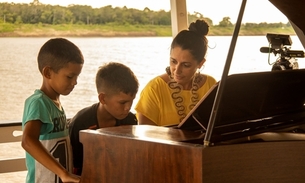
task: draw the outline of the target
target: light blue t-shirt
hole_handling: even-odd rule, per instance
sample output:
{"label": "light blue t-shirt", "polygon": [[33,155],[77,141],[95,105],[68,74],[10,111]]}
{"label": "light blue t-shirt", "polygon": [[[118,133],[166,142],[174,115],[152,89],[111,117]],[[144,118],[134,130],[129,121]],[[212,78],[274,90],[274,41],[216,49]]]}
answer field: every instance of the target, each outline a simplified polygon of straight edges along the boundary
{"label": "light blue t-shirt", "polygon": [[[66,168],[70,172],[72,172],[72,154],[70,142],[69,137],[68,127],[64,110],[57,107],[53,101],[40,90],[35,90],[34,94],[27,98],[25,102],[23,115],[22,126],[24,129],[24,125],[29,121],[34,120],[39,120],[43,123],[40,131],[40,135],[39,140],[55,159],[59,161],[62,166]],[[30,154],[26,152],[26,164],[28,171],[26,182],[29,183],[52,183],[56,182],[57,183],[61,182],[60,178],[48,169],[35,160]]]}

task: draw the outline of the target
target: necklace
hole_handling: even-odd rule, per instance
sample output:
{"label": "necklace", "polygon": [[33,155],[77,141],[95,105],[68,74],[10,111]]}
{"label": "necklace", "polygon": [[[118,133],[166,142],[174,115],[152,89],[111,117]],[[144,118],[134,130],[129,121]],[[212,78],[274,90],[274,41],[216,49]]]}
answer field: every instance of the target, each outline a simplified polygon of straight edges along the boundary
{"label": "necklace", "polygon": [[[170,76],[170,79],[168,83],[169,88],[171,88],[172,92],[171,96],[174,102],[177,112],[177,113],[180,117],[180,123],[186,116],[186,108],[184,105],[184,100],[182,96],[181,97],[181,92],[183,89],[183,87],[179,84]],[[193,109],[193,108],[197,103],[199,100],[199,96],[197,92],[199,88],[199,83],[201,82],[202,78],[202,77],[199,73],[195,75],[192,81],[192,86],[190,90],[191,94],[190,100],[191,102],[189,106],[188,105],[189,110]]]}

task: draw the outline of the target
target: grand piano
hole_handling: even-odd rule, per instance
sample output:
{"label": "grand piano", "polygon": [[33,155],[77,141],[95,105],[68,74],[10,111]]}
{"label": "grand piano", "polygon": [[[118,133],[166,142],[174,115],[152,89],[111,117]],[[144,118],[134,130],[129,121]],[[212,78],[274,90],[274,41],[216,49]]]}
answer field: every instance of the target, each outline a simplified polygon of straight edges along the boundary
{"label": "grand piano", "polygon": [[[178,126],[166,127],[143,125],[123,126],[103,128],[96,130],[81,130],[80,135],[80,140],[83,144],[84,154],[83,171],[81,177],[81,183],[187,183],[260,182],[283,182],[296,183],[305,181],[305,90],[305,69],[288,70],[228,75],[225,79],[225,85],[218,83],[204,96],[187,116]],[[293,25],[300,39],[304,40],[305,21],[302,20],[305,11],[305,1],[291,0],[269,0],[285,14]],[[219,90],[222,87],[219,105],[215,111],[215,102],[219,95]]]}

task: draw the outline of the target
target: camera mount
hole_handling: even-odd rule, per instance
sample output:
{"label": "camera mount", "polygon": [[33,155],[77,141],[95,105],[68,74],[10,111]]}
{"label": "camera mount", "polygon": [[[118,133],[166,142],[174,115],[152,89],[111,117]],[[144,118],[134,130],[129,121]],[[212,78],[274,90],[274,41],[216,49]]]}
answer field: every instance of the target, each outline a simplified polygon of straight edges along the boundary
{"label": "camera mount", "polygon": [[269,59],[268,61],[271,66],[273,64],[272,71],[277,70],[298,69],[298,65],[297,60],[295,57],[304,58],[304,52],[300,50],[296,50],[294,51],[287,47],[292,45],[292,41],[289,35],[279,34],[275,34],[267,33],[266,37],[269,43],[269,47],[261,47],[260,51],[263,53],[274,53],[275,57],[278,53],[280,56],[274,63],[270,64],[270,63]]}

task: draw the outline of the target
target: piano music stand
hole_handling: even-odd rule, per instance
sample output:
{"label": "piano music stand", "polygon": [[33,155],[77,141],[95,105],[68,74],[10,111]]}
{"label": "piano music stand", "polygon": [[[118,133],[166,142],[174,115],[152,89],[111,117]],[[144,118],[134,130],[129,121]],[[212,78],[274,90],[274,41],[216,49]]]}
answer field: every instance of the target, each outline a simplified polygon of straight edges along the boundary
{"label": "piano music stand", "polygon": [[[262,72],[230,75],[227,79],[219,109],[216,113],[216,121],[212,134],[212,142],[218,142],[224,140],[228,140],[252,135],[268,131],[276,130],[299,125],[305,123],[305,109],[304,105],[305,101],[305,69],[290,70],[267,72]],[[216,84],[198,103],[177,127],[179,129],[205,132],[208,125],[211,112],[218,85]]]}

